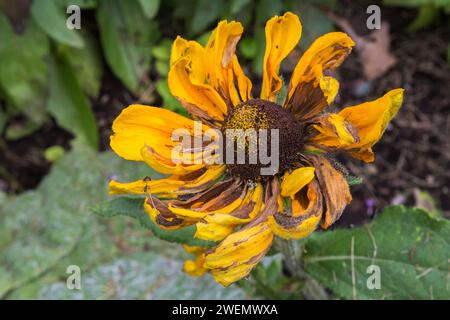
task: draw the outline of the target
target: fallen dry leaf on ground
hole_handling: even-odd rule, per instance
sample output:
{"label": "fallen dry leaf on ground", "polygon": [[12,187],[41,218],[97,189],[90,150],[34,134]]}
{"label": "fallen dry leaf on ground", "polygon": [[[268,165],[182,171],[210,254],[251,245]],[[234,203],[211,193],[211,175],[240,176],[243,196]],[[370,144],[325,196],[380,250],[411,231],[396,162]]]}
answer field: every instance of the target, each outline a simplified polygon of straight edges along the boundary
{"label": "fallen dry leaf on ground", "polygon": [[390,41],[389,24],[385,22],[381,22],[381,28],[372,32],[366,36],[359,36],[355,31],[348,21],[329,12],[329,16],[335,23],[338,26],[352,38],[356,41],[356,49],[360,56],[365,77],[370,81],[374,80],[382,75],[397,63],[397,59],[390,51]]}

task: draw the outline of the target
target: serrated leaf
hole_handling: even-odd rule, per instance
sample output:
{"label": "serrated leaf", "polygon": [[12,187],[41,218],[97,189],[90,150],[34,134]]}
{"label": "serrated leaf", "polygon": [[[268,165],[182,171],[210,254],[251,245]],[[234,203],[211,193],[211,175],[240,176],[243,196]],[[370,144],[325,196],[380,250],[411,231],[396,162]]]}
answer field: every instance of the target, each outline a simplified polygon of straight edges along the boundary
{"label": "serrated leaf", "polygon": [[193,237],[196,231],[196,226],[191,226],[176,230],[164,230],[155,225],[151,220],[148,215],[143,209],[143,198],[136,197],[122,196],[98,205],[92,208],[93,212],[100,216],[107,217],[112,217],[120,215],[128,216],[138,220],[141,224],[143,226],[152,231],[154,235],[166,241],[187,244],[193,246],[210,246],[214,245],[214,242],[201,240]]}
{"label": "serrated leaf", "polygon": [[59,125],[73,133],[78,139],[96,149],[98,145],[98,134],[95,119],[89,101],[82,91],[81,87],[76,77],[73,69],[69,66],[67,62],[62,59],[53,58],[50,62],[50,96],[48,102],[48,110],[56,119]]}
{"label": "serrated leaf", "polygon": [[[304,259],[306,272],[342,298],[353,299],[449,299],[448,274],[450,245],[450,221],[442,219],[435,219],[429,216],[425,211],[401,206],[393,206],[388,208],[370,224],[349,230],[339,230],[316,233],[306,242]],[[369,288],[367,282],[372,273],[367,268],[372,265],[378,266],[380,269],[381,289]]]}
{"label": "serrated leaf", "polygon": [[61,43],[78,48],[82,48],[84,44],[82,37],[79,35],[77,30],[71,30],[67,28],[66,23],[67,19],[66,12],[66,8],[63,6],[59,6],[58,2],[54,1],[40,0],[34,0],[31,9],[31,15],[39,27],[55,40]]}
{"label": "serrated leaf", "polygon": [[158,36],[158,30],[153,22],[146,19],[139,3],[135,0],[126,1],[114,0],[109,1],[101,0],[97,12],[97,18],[100,30],[101,42],[108,64],[114,73],[123,83],[127,88],[137,94],[144,75],[149,70],[151,55],[151,48],[154,41]]}

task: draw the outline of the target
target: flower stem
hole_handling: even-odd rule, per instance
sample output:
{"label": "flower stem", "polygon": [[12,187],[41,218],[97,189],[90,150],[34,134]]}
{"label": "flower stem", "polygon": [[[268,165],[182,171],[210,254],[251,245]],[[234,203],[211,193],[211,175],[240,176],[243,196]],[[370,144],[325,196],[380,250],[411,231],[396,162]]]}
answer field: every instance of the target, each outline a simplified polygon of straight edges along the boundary
{"label": "flower stem", "polygon": [[304,299],[322,300],[330,298],[329,297],[324,287],[323,287],[316,281],[305,273],[303,264],[304,242],[302,241],[289,240],[278,238],[276,238],[275,247],[282,253],[286,268],[292,276],[302,282],[303,286],[302,291],[302,295]]}

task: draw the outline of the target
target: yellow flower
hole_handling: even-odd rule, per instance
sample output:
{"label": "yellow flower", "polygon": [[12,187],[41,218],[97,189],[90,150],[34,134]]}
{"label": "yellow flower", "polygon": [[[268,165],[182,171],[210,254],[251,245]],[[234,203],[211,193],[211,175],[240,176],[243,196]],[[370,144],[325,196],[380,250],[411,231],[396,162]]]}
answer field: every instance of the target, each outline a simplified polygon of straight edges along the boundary
{"label": "yellow flower", "polygon": [[[146,194],[145,208],[153,222],[163,229],[176,229],[196,225],[196,238],[219,242],[212,248],[186,248],[197,257],[185,263],[184,270],[193,275],[201,275],[207,271],[221,284],[228,285],[246,276],[270,248],[275,235],[289,240],[307,237],[319,226],[326,229],[338,219],[352,198],[344,175],[329,162],[326,155],[335,151],[345,151],[351,156],[366,162],[374,161],[372,147],[380,138],[402,104],[403,89],[392,90],[379,99],[343,109],[337,113],[326,113],[327,106],[332,104],[339,87],[338,81],[327,74],[341,64],[356,43],[343,32],[332,32],[319,37],[302,56],[294,70],[283,103],[278,101],[284,83],[279,73],[280,64],[299,42],[302,28],[299,18],[290,12],[269,19],[265,28],[266,42],[261,93],[259,98],[252,97],[252,84],[243,71],[235,54],[236,46],[244,30],[240,23],[223,21],[218,24],[205,47],[196,42],[177,37],[172,47],[168,80],[171,92],[194,118],[203,122],[199,133],[194,121],[165,109],[139,105],[130,105],[114,120],[111,147],[120,156],[128,160],[141,161],[169,177],[153,181],[147,179],[126,183],[110,182],[110,194]],[[184,129],[194,140],[211,129],[279,129],[279,170],[268,176],[260,175],[261,163],[225,164],[202,161],[176,161],[172,152],[179,142],[172,139],[172,133],[179,128]],[[184,156],[191,160],[203,159],[208,145],[201,144],[199,148],[186,149]]]}

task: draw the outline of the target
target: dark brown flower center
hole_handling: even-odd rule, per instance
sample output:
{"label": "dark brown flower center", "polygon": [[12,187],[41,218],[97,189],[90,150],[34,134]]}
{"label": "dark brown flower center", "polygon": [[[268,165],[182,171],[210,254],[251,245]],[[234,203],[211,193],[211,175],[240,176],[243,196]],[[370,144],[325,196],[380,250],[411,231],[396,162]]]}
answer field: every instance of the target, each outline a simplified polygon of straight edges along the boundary
{"label": "dark brown flower center", "polygon": [[[302,145],[303,128],[295,119],[291,113],[278,104],[268,101],[260,99],[253,99],[240,104],[230,109],[228,114],[223,123],[222,130],[225,139],[233,142],[233,149],[229,145],[224,147],[224,159],[227,158],[227,153],[233,152],[235,161],[239,152],[245,153],[245,163],[237,163],[237,161],[230,163],[226,161],[229,172],[233,175],[246,179],[256,180],[263,179],[265,175],[261,175],[261,168],[266,168],[274,164],[274,161],[278,162],[277,171],[272,174],[280,174],[287,170],[296,159]],[[250,145],[255,142],[254,132],[256,135],[256,148]],[[269,157],[270,163],[267,162]]]}

